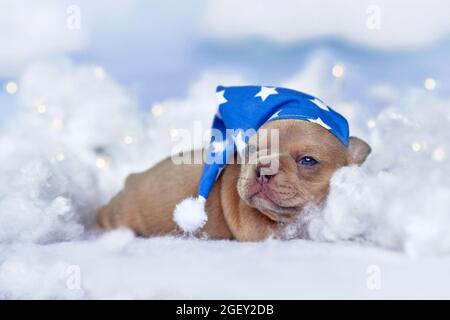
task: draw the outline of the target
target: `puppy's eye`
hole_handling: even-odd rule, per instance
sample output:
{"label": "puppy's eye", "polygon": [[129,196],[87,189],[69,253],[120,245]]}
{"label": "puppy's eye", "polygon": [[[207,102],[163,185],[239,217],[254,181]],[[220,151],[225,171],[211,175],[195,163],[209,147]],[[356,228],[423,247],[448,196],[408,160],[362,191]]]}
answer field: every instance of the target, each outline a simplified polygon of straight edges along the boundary
{"label": "puppy's eye", "polygon": [[313,166],[317,164],[319,162],[313,158],[308,156],[303,156],[305,157],[301,157],[298,161],[299,164],[305,166]]}

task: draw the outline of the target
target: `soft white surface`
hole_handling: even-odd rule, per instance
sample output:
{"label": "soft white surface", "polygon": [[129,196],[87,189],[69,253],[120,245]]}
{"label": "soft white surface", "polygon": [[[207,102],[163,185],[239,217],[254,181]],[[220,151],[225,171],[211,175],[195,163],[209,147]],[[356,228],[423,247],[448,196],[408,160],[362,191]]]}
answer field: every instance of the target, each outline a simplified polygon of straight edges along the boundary
{"label": "soft white surface", "polygon": [[362,168],[345,168],[336,173],[332,180],[329,200],[323,212],[314,218],[309,228],[313,238],[330,240],[343,239],[355,239],[372,242],[384,247],[405,251],[411,255],[450,253],[450,238],[447,230],[450,225],[450,183],[448,176],[450,169],[448,158],[450,150],[450,112],[447,102],[430,99],[427,94],[412,92],[404,99],[399,99],[396,103],[404,108],[407,112],[400,112],[392,108],[387,108],[380,113],[376,121],[376,127],[371,132],[369,141],[373,149],[373,153]]}
{"label": "soft white surface", "polygon": [[[233,84],[241,83],[241,79],[220,74],[207,74],[194,84],[185,99],[160,102],[161,115],[144,117],[133,109],[134,102],[121,87],[107,76],[99,79],[91,67],[77,66],[64,59],[50,64],[37,64],[27,70],[20,83],[23,108],[0,139],[1,154],[0,217],[0,294],[5,298],[323,298],[449,297],[446,273],[449,267],[450,240],[447,231],[450,226],[448,210],[450,196],[448,155],[449,149],[449,102],[421,90],[405,92],[399,98],[385,97],[390,101],[375,120],[376,126],[368,131],[364,114],[353,102],[341,101],[324,80],[321,63],[316,60],[297,76],[285,82],[295,89],[308,79],[317,84],[310,89],[350,117],[352,131],[367,139],[374,151],[364,167],[344,168],[334,176],[328,204],[322,212],[313,211],[297,224],[305,228],[312,239],[336,242],[328,244],[295,240],[282,242],[277,241],[249,244],[232,242],[165,238],[137,239],[128,231],[122,230],[96,238],[83,231],[94,217],[95,210],[120,188],[127,173],[144,169],[171,152],[169,128],[191,128],[191,121],[198,120],[207,127],[215,110],[214,86],[218,83]],[[37,114],[35,102],[44,99],[47,112]],[[381,288],[368,285],[375,269]],[[127,146],[122,139],[127,135],[133,136],[133,143]],[[417,153],[412,150],[412,143],[420,143],[421,149]],[[59,129],[52,125],[55,118],[63,120]],[[292,225],[289,236],[296,236],[297,225]],[[107,165],[98,167],[98,158],[104,159]],[[352,240],[361,244],[345,244],[341,240]],[[65,156],[63,162],[56,159],[60,152]]]}
{"label": "soft white surface", "polygon": [[[448,278],[450,245],[450,169],[448,159],[450,155],[450,101],[420,89],[402,90],[382,84],[345,100],[340,94],[347,78],[358,79],[357,68],[351,68],[350,60],[343,80],[330,77],[330,67],[336,62],[326,55],[316,54],[306,67],[285,81],[284,85],[316,95],[346,115],[350,119],[352,133],[366,139],[374,150],[364,167],[343,169],[333,177],[329,202],[322,212],[312,211],[287,230],[290,237],[295,237],[301,226],[314,241],[295,240],[254,243],[166,238],[136,239],[130,231],[120,230],[97,237],[85,232],[95,216],[95,210],[120,189],[127,174],[145,169],[171,153],[173,145],[182,148],[189,147],[188,141],[179,140],[184,130],[208,129],[216,107],[215,87],[219,84],[230,85],[246,83],[239,75],[208,72],[193,82],[184,98],[162,101],[154,106],[154,114],[140,112],[132,94],[108,75],[89,65],[81,65],[57,56],[79,48],[85,43],[85,29],[72,38],[66,38],[67,29],[56,27],[65,23],[66,7],[57,1],[44,0],[37,4],[26,4],[27,11],[22,9],[23,2],[0,0],[0,14],[1,21],[7,26],[0,33],[5,51],[0,53],[0,74],[14,74],[19,86],[17,96],[19,109],[0,136],[0,298],[355,298],[450,298]],[[426,43],[447,32],[447,15],[443,24],[436,2],[428,2],[433,15],[419,10],[427,20],[420,28],[396,26],[400,33],[391,35],[381,45],[397,47],[396,39],[408,40],[397,44],[406,46]],[[289,41],[299,40],[276,28],[297,28],[302,39],[303,21],[293,25],[288,16],[284,24],[270,23],[273,27],[268,34],[255,19],[268,20],[260,15],[244,21],[237,19],[233,25],[246,32],[271,37],[282,35]],[[365,93],[378,104],[380,111],[375,117],[356,99]],[[358,37],[365,36],[349,21],[338,34]],[[383,17],[388,19],[392,4],[382,1]],[[207,138],[200,134],[191,139],[197,147]],[[222,32],[210,24],[211,36],[222,38]],[[36,29],[43,36],[30,39],[25,35]],[[322,15],[332,22],[337,20],[328,14],[331,8],[324,8]],[[269,8],[261,11],[272,13],[277,20],[278,12]],[[383,20],[383,32],[388,32],[389,21]],[[243,34],[231,32],[230,38],[240,38]],[[226,2],[214,2],[217,11]],[[418,18],[411,19],[405,14],[406,21],[414,23]],[[48,57],[48,62],[37,62],[41,57]],[[368,117],[372,118],[371,129],[367,128]],[[223,27],[223,18],[214,22]],[[318,16],[306,11],[307,18]],[[11,107],[5,102],[1,111]],[[289,12],[289,6],[279,7]],[[82,10],[89,9],[84,2]]]}
{"label": "soft white surface", "polygon": [[[33,244],[12,246],[7,253],[2,251],[1,256],[7,255],[8,259],[0,268],[0,295],[4,298],[160,298],[212,299],[227,298],[232,299],[307,298],[348,298],[367,299],[390,298],[450,298],[448,272],[449,258],[440,258],[413,260],[402,255],[378,249],[345,244],[327,244],[296,240],[284,242],[268,241],[261,243],[242,243],[223,241],[210,241],[166,238],[136,239],[126,231],[115,231],[96,240],[59,243],[43,246]],[[80,274],[80,281],[72,279]]]}

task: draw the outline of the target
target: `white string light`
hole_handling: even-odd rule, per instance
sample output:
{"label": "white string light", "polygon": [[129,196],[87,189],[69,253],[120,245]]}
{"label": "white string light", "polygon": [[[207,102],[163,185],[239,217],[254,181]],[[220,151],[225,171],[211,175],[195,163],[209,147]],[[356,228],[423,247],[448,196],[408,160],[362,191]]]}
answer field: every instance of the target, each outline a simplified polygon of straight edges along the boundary
{"label": "white string light", "polygon": [[369,119],[367,123],[367,127],[370,129],[372,129],[376,127],[376,123],[375,120],[371,119]]}
{"label": "white string light", "polygon": [[422,149],[422,145],[418,142],[415,142],[411,143],[411,149],[415,152],[420,152]]}
{"label": "white string light", "polygon": [[169,131],[169,135],[173,138],[175,138],[178,134],[179,133],[177,129],[175,128],[170,128]]}
{"label": "white string light", "polygon": [[332,71],[332,75],[337,78],[340,78],[344,76],[345,72],[345,67],[341,64],[337,64],[333,66]]}
{"label": "white string light", "polygon": [[57,153],[55,156],[55,159],[58,161],[62,161],[66,158],[65,157],[64,153],[60,152],[61,153]]}
{"label": "white string light", "polygon": [[436,88],[437,83],[435,79],[431,78],[427,78],[424,82],[424,86],[427,90],[432,91]]}
{"label": "white string light", "polygon": [[102,79],[104,78],[106,73],[105,72],[103,68],[101,67],[95,67],[94,70],[94,76],[97,78]]}
{"label": "white string light", "polygon": [[96,164],[97,168],[101,169],[105,169],[108,165],[108,161],[104,158],[102,157],[98,157],[96,160]]}
{"label": "white string light", "polygon": [[158,117],[159,117],[163,114],[164,110],[162,106],[160,105],[154,105],[151,109],[151,111],[153,115],[153,116]]}
{"label": "white string light", "polygon": [[123,138],[123,142],[127,145],[129,145],[133,143],[134,141],[133,137],[132,137],[128,135]]}
{"label": "white string light", "polygon": [[5,89],[8,94],[13,95],[18,92],[18,86],[16,82],[11,81],[6,84]]}
{"label": "white string light", "polygon": [[41,114],[45,113],[47,108],[45,107],[47,106],[41,103],[40,103],[36,105],[36,112],[40,113]]}
{"label": "white string light", "polygon": [[440,162],[444,160],[446,156],[445,150],[441,147],[439,147],[435,149],[432,154],[432,157],[435,161]]}

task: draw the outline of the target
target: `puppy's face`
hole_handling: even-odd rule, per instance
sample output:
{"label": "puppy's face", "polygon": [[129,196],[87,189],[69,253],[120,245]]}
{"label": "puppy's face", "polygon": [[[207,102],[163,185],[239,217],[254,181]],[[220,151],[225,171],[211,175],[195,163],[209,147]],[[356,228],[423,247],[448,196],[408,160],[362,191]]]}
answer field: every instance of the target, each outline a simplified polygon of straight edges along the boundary
{"label": "puppy's face", "polygon": [[[346,165],[363,163],[370,152],[370,147],[363,141],[357,138],[351,137],[349,147],[345,148],[341,142],[327,130],[316,124],[299,120],[280,120],[267,123],[251,138],[245,161],[241,166],[237,189],[241,199],[250,206],[255,208],[274,221],[287,222],[292,220],[308,204],[322,202],[326,197],[328,192],[330,179],[335,170]],[[262,132],[267,135],[267,140],[263,143],[261,137]]]}

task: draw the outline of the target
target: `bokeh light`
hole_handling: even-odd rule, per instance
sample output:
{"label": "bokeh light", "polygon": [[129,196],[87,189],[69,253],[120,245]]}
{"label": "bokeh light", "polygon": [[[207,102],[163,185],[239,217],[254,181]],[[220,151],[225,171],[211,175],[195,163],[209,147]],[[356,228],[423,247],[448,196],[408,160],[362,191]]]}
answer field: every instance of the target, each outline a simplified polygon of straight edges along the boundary
{"label": "bokeh light", "polygon": [[414,152],[418,152],[422,150],[422,144],[418,142],[415,142],[411,143],[411,148]]}
{"label": "bokeh light", "polygon": [[439,147],[435,149],[432,154],[432,157],[435,161],[440,162],[444,160],[446,156],[446,153],[444,149],[445,148]]}
{"label": "bokeh light", "polygon": [[94,76],[97,78],[102,79],[104,78],[106,73],[105,72],[103,68],[101,67],[95,67],[94,70]]}
{"label": "bokeh light", "polygon": [[18,86],[16,82],[11,81],[6,84],[5,89],[8,94],[12,95],[18,92]]}
{"label": "bokeh light", "polygon": [[62,161],[66,158],[65,157],[64,153],[60,152],[61,153],[57,153],[55,156],[55,159],[58,161]]}
{"label": "bokeh light", "polygon": [[101,157],[98,157],[96,160],[96,167],[100,169],[104,169],[108,166],[108,162],[105,158]]}
{"label": "bokeh light", "polygon": [[45,113],[47,109],[46,105],[42,103],[38,103],[36,106],[36,112],[41,114]]}
{"label": "bokeh light", "polygon": [[133,143],[134,141],[133,137],[128,135],[123,138],[123,142],[127,145],[129,145]]}
{"label": "bokeh light", "polygon": [[424,86],[427,90],[432,91],[436,88],[437,83],[435,79],[431,78],[427,78],[424,82]]}
{"label": "bokeh light", "polygon": [[332,71],[332,75],[337,78],[340,78],[344,76],[345,72],[345,67],[341,64],[337,64],[333,66]]}
{"label": "bokeh light", "polygon": [[151,111],[153,115],[153,116],[158,117],[159,117],[163,114],[164,110],[162,106],[160,105],[154,105],[151,109]]}

